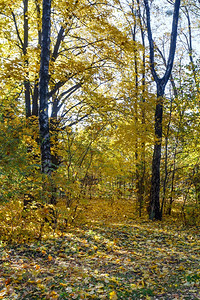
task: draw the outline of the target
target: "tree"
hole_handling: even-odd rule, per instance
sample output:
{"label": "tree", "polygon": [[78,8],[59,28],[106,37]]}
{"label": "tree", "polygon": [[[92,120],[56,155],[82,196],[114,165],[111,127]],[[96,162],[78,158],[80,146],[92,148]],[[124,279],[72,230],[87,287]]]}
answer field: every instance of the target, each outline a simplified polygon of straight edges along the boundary
{"label": "tree", "polygon": [[40,94],[40,101],[39,120],[40,128],[41,150],[41,168],[43,173],[50,175],[51,173],[51,161],[50,138],[49,128],[48,105],[48,97],[49,75],[49,71],[50,49],[50,45],[51,23],[51,0],[43,0],[43,6],[42,29],[42,34],[41,53],[40,76],[40,81],[39,85],[40,89],[39,96]]}
{"label": "tree", "polygon": [[152,219],[161,220],[162,216],[160,208],[160,169],[161,155],[162,133],[163,105],[165,89],[166,85],[170,77],[172,70],[175,53],[176,46],[177,32],[178,22],[179,16],[180,0],[176,0],[174,6],[174,10],[172,27],[171,36],[170,47],[168,59],[166,69],[164,76],[160,78],[155,68],[154,53],[154,45],[151,28],[150,14],[150,10],[148,0],[144,0],[146,11],[147,27],[149,44],[150,48],[150,66],[153,78],[156,83],[157,95],[156,107],[155,114],[155,139],[153,156],[152,165],[152,175],[151,184],[150,201],[149,218]]}

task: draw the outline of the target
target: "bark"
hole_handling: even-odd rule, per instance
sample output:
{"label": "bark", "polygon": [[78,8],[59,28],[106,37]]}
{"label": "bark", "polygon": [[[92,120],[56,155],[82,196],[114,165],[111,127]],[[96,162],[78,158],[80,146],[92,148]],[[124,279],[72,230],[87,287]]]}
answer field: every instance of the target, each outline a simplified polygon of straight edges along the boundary
{"label": "bark", "polygon": [[43,6],[42,27],[42,31],[41,54],[40,77],[40,89],[39,93],[40,99],[40,105],[39,118],[40,128],[41,150],[41,169],[43,173],[50,175],[51,173],[51,165],[50,134],[49,129],[48,106],[48,95],[49,73],[50,47],[51,20],[51,0],[43,0]]}
{"label": "bark", "polygon": [[[172,113],[173,97],[171,97],[170,106],[169,117],[169,121],[167,127],[167,132],[165,138],[165,150],[164,161],[164,165],[165,173],[163,183],[163,195],[161,207],[161,215],[162,215],[166,199],[166,192],[168,177],[169,172],[168,171],[168,144],[169,134],[171,122]],[[178,98],[178,91],[176,87],[174,79],[172,73],[170,76],[170,81],[172,86],[173,92],[175,98]],[[156,48],[160,55],[162,59],[165,66],[166,68],[167,64],[165,57],[160,49],[156,46]]]}
{"label": "bark", "polygon": [[151,181],[150,202],[150,206],[149,217],[152,221],[154,219],[158,220],[161,220],[162,218],[160,207],[160,171],[161,153],[162,131],[163,106],[163,103],[164,87],[162,86],[156,88],[158,89],[157,94],[157,99],[155,117],[155,135],[156,139],[154,147],[153,159],[152,164],[152,176]]}
{"label": "bark", "polygon": [[[26,59],[28,44],[28,0],[24,0],[24,35],[23,50],[23,54],[25,57],[25,67],[28,68],[29,63],[27,57]],[[31,104],[30,91],[30,87],[29,74],[27,70],[26,75],[26,79],[24,80],[25,96],[25,102],[26,114],[26,118],[30,117],[31,115]]]}
{"label": "bark", "polygon": [[[134,77],[135,85],[135,95],[134,105],[134,110],[132,113],[134,116],[134,120],[136,133],[135,144],[135,165],[136,171],[135,169],[136,181],[136,192],[137,200],[139,211],[139,217],[141,217],[141,210],[142,206],[140,194],[140,168],[138,150],[138,102],[138,91],[139,87],[138,68],[138,51],[136,47],[136,31],[137,27],[136,16],[134,16],[134,22],[134,26],[132,30],[132,37],[134,44],[134,73],[135,73]],[[132,14],[134,15],[134,7],[132,7],[131,10]]]}
{"label": "bark", "polygon": [[[51,156],[52,166],[52,170],[57,170],[59,166],[61,161],[59,156],[58,155],[58,138],[60,127],[60,121],[57,117],[57,110],[54,110],[54,112],[51,116],[50,121],[50,133],[52,138],[51,141],[51,146],[52,150],[54,148],[53,154]],[[53,103],[53,105],[56,101],[56,98]]]}
{"label": "bark", "polygon": [[171,182],[171,188],[169,202],[169,206],[167,212],[168,215],[171,215],[172,205],[174,201],[173,197],[175,188],[175,181],[176,165],[176,161],[177,151],[179,140],[179,135],[181,131],[181,126],[184,116],[184,110],[180,115],[180,117],[178,129],[175,142],[175,145],[173,157],[173,166]]}
{"label": "bark", "polygon": [[[39,97],[39,81],[37,76],[36,74],[35,81],[33,90],[32,103],[32,115],[34,116],[38,116],[39,112],[39,105],[38,101]],[[38,1],[39,0],[35,0],[36,11],[37,15],[38,22],[37,26],[38,32],[38,47],[41,47],[41,42],[42,36],[41,38],[42,33],[40,28],[39,21],[41,16],[40,5]]]}
{"label": "bark", "polygon": [[149,217],[152,221],[153,219],[160,220],[162,219],[162,214],[160,208],[160,170],[161,154],[162,132],[163,105],[163,98],[166,85],[170,77],[172,70],[175,53],[176,46],[177,32],[179,13],[180,3],[181,0],[176,0],[174,6],[173,22],[172,25],[171,38],[169,54],[165,73],[163,77],[160,79],[155,69],[154,52],[154,44],[152,36],[150,17],[150,12],[148,0],[144,0],[145,7],[146,11],[147,27],[148,37],[150,49],[150,65],[153,78],[156,83],[157,89],[157,98],[155,116],[155,140],[153,157],[152,164],[152,176],[151,183],[150,202]]}
{"label": "bark", "polygon": [[33,93],[32,102],[32,114],[33,116],[37,116],[38,118],[39,110],[38,102],[39,94],[39,83],[37,77],[35,80]]}
{"label": "bark", "polygon": [[145,185],[146,165],[145,160],[146,152],[146,147],[145,142],[146,138],[145,125],[146,122],[145,117],[145,103],[146,99],[145,98],[146,82],[145,78],[146,74],[146,62],[145,43],[145,35],[144,28],[142,20],[143,19],[141,13],[140,4],[139,0],[137,0],[138,12],[139,21],[141,36],[143,49],[142,66],[142,125],[144,129],[144,137],[142,142],[141,153],[141,167],[140,186],[140,201],[141,205],[140,210],[141,211],[144,203],[145,191]]}

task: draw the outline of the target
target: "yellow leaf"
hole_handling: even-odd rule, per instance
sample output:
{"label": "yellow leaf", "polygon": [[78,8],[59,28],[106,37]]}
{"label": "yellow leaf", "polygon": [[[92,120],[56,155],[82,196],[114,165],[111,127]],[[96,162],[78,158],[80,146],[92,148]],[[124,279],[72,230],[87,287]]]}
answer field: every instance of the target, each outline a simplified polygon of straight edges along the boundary
{"label": "yellow leaf", "polygon": [[110,300],[117,300],[117,298],[118,300],[117,295],[115,291],[111,291],[113,292],[110,292],[109,297]]}
{"label": "yellow leaf", "polygon": [[23,277],[21,274],[20,276],[18,276],[17,280],[20,281],[24,278]]}
{"label": "yellow leaf", "polygon": [[53,258],[50,254],[48,257],[48,261],[52,261]]}
{"label": "yellow leaf", "polygon": [[41,266],[37,265],[35,267],[36,270],[40,269],[40,267]]}
{"label": "yellow leaf", "polygon": [[68,285],[64,283],[60,283],[61,286],[66,287]]}
{"label": "yellow leaf", "polygon": [[151,269],[157,269],[157,265],[153,265],[152,264]]}
{"label": "yellow leaf", "polygon": [[50,299],[58,299],[59,295],[54,291],[53,290],[50,294]]}
{"label": "yellow leaf", "polygon": [[46,288],[45,287],[43,284],[37,284],[37,287],[42,290]]}
{"label": "yellow leaf", "polygon": [[130,286],[132,290],[133,290],[137,289],[137,285],[135,284],[131,284]]}

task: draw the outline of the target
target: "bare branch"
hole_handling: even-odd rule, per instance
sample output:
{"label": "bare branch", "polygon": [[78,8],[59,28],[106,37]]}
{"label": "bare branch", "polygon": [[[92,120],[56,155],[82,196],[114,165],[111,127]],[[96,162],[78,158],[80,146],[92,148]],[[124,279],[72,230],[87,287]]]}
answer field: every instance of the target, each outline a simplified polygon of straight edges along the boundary
{"label": "bare branch", "polygon": [[177,32],[179,14],[180,2],[182,0],[176,0],[174,6],[174,10],[172,26],[171,37],[170,47],[168,60],[167,62],[166,71],[163,77],[161,79],[157,74],[155,69],[154,52],[154,44],[152,36],[151,26],[150,17],[150,11],[149,7],[148,0],[144,0],[146,12],[147,20],[147,26],[148,36],[150,48],[150,65],[152,74],[157,84],[161,83],[165,86],[170,76],[172,70],[175,53],[176,46]]}
{"label": "bare branch", "polygon": [[61,27],[58,34],[56,44],[55,44],[53,53],[51,58],[53,62],[54,61],[55,61],[58,56],[58,54],[59,48],[61,43],[64,38],[64,29],[62,25]]}
{"label": "bare branch", "polygon": [[22,47],[22,50],[24,48],[24,44],[20,36],[20,35],[17,24],[15,15],[13,11],[11,11],[11,12],[13,19],[16,31],[18,39]]}

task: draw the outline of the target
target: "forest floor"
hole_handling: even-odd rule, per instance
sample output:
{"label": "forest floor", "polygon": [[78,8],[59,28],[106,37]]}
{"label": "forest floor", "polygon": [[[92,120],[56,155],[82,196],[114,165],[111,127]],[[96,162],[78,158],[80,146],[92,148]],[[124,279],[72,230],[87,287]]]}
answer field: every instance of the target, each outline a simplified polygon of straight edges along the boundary
{"label": "forest floor", "polygon": [[200,233],[198,227],[187,227],[164,221],[160,222],[151,222],[147,220],[130,219],[125,217],[118,222],[99,220],[91,220],[83,225],[68,228],[66,232],[61,234],[56,234],[52,237],[42,241],[25,244],[0,245],[0,299],[39,299],[109,299],[113,300],[122,299],[200,299]]}

